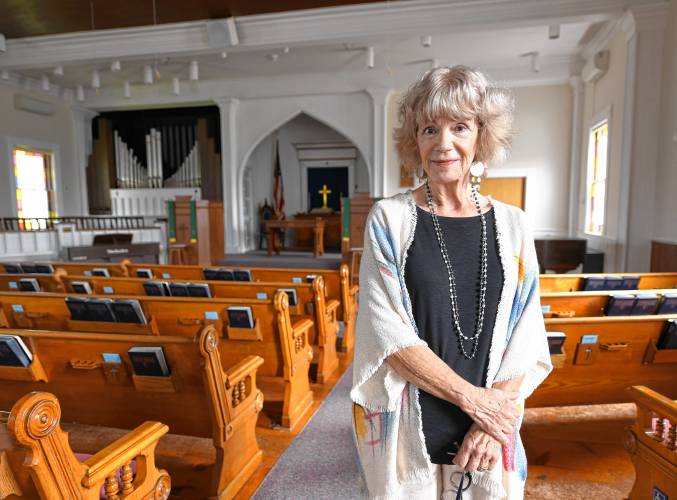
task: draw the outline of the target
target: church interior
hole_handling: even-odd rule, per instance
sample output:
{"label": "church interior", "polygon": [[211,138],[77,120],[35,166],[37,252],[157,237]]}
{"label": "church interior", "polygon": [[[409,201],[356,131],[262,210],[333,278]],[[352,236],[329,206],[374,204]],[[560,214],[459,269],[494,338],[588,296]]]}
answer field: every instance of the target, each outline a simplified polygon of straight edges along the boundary
{"label": "church interior", "polygon": [[[363,255],[367,217],[375,202],[420,186],[421,179],[401,165],[394,138],[400,101],[411,84],[429,69],[460,64],[478,69],[515,96],[514,140],[506,163],[488,167],[479,192],[523,209],[532,226],[540,270],[540,299],[554,370],[526,401],[521,433],[529,465],[525,499],[675,499],[677,492],[677,195],[677,80],[677,0],[259,0],[118,0],[0,0],[0,443],[0,500],[29,498],[324,499],[367,498],[354,444],[350,396]],[[373,422],[370,430],[377,441],[383,422]]]}

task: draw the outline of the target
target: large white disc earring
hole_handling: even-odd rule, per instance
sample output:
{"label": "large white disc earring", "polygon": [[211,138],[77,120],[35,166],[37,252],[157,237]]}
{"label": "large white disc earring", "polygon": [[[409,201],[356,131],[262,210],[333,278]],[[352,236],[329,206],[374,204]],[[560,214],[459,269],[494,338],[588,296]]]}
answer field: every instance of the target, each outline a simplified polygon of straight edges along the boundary
{"label": "large white disc earring", "polygon": [[478,161],[471,164],[470,171],[471,176],[475,177],[479,181],[484,174],[485,168],[484,164],[482,162]]}

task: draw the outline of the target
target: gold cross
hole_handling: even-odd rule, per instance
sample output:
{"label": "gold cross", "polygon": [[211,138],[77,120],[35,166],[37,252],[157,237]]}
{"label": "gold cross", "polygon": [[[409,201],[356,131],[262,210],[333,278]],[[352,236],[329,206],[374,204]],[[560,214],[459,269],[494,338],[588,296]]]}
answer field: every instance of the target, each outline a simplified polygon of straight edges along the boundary
{"label": "gold cross", "polygon": [[317,192],[323,196],[323,204],[322,208],[327,208],[327,200],[328,194],[332,194],[332,191],[327,188],[326,184],[324,184],[322,189]]}

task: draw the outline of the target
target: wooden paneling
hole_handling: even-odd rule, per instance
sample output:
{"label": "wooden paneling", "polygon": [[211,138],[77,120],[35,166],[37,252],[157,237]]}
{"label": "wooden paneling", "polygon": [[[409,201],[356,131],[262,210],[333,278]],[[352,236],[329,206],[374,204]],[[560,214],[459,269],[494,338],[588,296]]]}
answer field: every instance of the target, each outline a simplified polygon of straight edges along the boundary
{"label": "wooden paneling", "polygon": [[208,120],[204,118],[198,118],[197,123],[197,138],[199,153],[201,172],[201,178],[202,198],[206,200],[222,200],[222,174],[221,155],[214,138],[209,136],[209,127]]}
{"label": "wooden paneling", "polygon": [[487,178],[482,180],[480,188],[481,193],[485,195],[490,195],[495,199],[524,209],[525,203],[526,177],[507,177],[505,178]]}
{"label": "wooden paneling", "polygon": [[677,271],[677,243],[657,241],[652,241],[651,256],[651,272],[673,272]]}
{"label": "wooden paneling", "polygon": [[111,204],[110,189],[116,187],[116,174],[114,160],[113,129],[111,121],[104,118],[98,118],[96,129],[99,133],[95,135],[92,153],[89,158],[88,166],[86,171],[87,177],[88,201],[90,214],[94,215],[111,213]]}

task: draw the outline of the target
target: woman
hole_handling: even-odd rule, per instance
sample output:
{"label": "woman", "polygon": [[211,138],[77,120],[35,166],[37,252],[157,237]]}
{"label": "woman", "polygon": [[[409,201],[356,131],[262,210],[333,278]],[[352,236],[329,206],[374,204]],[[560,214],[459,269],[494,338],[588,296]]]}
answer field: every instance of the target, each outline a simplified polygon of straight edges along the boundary
{"label": "woman", "polygon": [[552,370],[539,300],[538,267],[532,235],[522,210],[482,196],[470,182],[483,176],[483,164],[496,164],[506,156],[511,137],[512,99],[506,91],[490,86],[483,75],[464,66],[430,70],[408,90],[400,106],[401,127],[394,133],[401,162],[424,180],[418,189],[377,202],[368,217],[360,275],[360,308],[357,321],[353,388],[351,392],[355,438],[370,498],[405,499],[522,499],[527,462],[518,432],[524,400]]}

